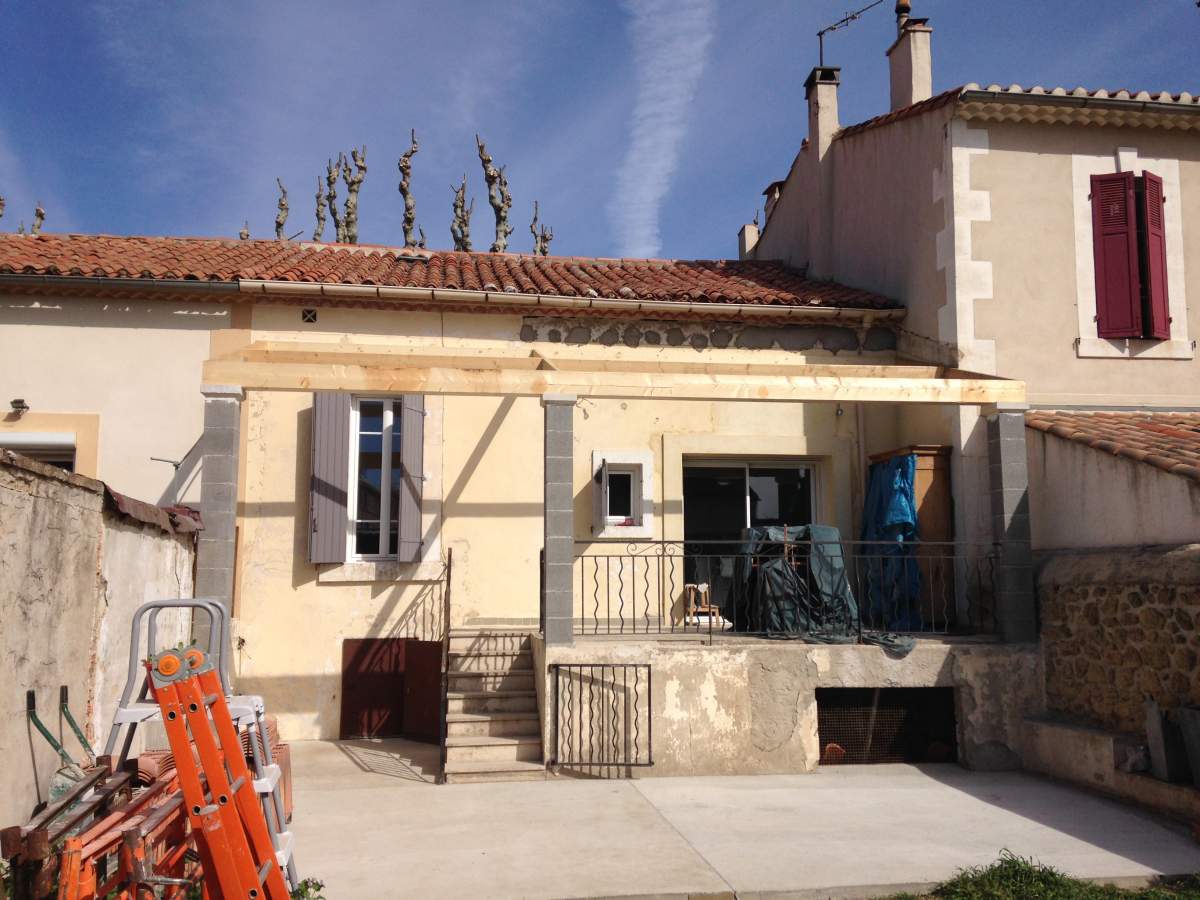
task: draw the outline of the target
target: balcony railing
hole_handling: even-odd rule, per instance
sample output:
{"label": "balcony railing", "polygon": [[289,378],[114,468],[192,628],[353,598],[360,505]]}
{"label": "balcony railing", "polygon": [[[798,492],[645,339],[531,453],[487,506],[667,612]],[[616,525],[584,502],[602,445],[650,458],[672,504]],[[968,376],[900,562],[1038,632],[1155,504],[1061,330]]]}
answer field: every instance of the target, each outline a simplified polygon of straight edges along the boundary
{"label": "balcony railing", "polygon": [[577,542],[575,564],[574,631],[577,635],[613,636],[647,634],[736,634],[807,637],[831,642],[852,640],[866,633],[951,634],[990,634],[996,630],[994,595],[997,552],[995,545],[927,542],[773,541],[749,545],[740,541],[645,541],[621,542]]}

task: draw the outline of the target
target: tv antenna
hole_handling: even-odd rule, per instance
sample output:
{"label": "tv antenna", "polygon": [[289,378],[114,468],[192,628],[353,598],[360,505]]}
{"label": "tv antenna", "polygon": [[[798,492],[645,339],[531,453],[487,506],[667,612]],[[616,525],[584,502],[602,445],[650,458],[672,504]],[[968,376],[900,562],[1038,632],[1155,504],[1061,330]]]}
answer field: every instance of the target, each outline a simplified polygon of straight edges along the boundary
{"label": "tv antenna", "polygon": [[874,7],[880,5],[884,0],[874,0],[876,1],[854,12],[849,12],[841,19],[817,32],[819,47],[819,65],[824,68],[823,47],[823,39],[825,34],[845,27],[862,16],[862,14]]}

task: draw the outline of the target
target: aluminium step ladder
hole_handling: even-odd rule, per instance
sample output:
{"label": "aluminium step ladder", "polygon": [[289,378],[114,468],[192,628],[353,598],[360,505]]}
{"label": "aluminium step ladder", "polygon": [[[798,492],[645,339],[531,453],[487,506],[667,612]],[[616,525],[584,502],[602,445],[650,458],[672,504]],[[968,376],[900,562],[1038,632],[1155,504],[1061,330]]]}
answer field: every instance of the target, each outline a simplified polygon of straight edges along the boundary
{"label": "aluminium step ladder", "polygon": [[[204,657],[205,675],[211,689],[207,696],[220,695],[228,712],[235,734],[246,729],[253,766],[251,785],[259,800],[273,847],[278,868],[286,873],[287,882],[293,890],[301,884],[294,861],[294,836],[288,828],[280,785],[282,770],[274,760],[269,733],[265,721],[265,706],[260,695],[233,695],[230,686],[226,649],[230,646],[229,618],[224,606],[215,600],[180,598],[145,602],[136,610],[132,619],[127,680],[114,716],[104,753],[112,756],[120,740],[122,729],[126,729],[119,756],[114,760],[114,771],[126,764],[138,725],[154,722],[167,726],[152,688],[153,671],[147,668],[147,660],[161,658],[165,653],[156,649],[159,614],[165,610],[189,610],[205,612],[210,625],[206,651],[195,648],[173,651],[176,655],[198,653]],[[181,771],[181,755],[171,741],[177,771]],[[191,750],[186,750],[188,762],[192,761]]]}

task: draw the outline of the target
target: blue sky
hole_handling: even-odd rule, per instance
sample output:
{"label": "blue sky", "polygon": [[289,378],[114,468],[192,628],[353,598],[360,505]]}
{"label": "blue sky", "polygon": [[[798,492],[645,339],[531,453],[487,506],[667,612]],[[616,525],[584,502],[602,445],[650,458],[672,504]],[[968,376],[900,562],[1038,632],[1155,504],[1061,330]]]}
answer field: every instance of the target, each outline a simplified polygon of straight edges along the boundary
{"label": "blue sky", "polygon": [[[492,2],[233,2],[175,3],[110,0],[96,3],[0,3],[0,192],[9,202],[0,229],[12,232],[41,199],[48,213],[45,231],[234,236],[246,218],[255,237],[273,236],[277,175],[290,188],[289,230],[311,235],[316,179],[329,155],[366,143],[369,171],[360,196],[360,241],[402,244],[397,161],[415,127],[422,147],[413,162],[417,217],[434,249],[449,247],[451,184],[468,174],[476,249],[486,249],[493,225],[472,135],[479,131],[499,165],[505,165],[514,199],[512,250],[529,251],[531,202],[540,201],[543,222],[553,225],[555,254],[708,258],[736,255],[737,228],[753,217],[764,185],[784,175],[806,131],[802,82],[816,60],[816,31],[867,0],[696,0]],[[1060,0],[1052,2],[913,0],[913,14],[932,19],[935,91],[970,81],[1200,92],[1200,11],[1193,0]],[[826,38],[826,62],[842,66],[841,119],[847,125],[887,110],[887,47],[895,33],[890,0],[851,26]]]}

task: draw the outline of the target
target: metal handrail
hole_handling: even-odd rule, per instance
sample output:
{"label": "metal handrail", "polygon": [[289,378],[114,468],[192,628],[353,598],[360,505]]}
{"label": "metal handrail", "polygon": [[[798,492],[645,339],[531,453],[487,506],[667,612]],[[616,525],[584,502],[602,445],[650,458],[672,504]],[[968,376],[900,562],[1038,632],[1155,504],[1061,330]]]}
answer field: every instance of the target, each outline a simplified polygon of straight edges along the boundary
{"label": "metal handrail", "polygon": [[448,548],[447,552],[443,596],[442,626],[441,695],[441,711],[439,725],[439,737],[440,757],[438,783],[444,783],[446,778],[448,717],[450,625],[452,570],[452,548]]}

